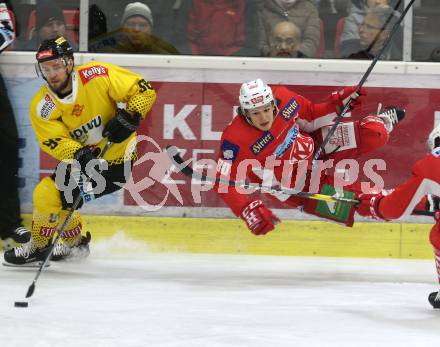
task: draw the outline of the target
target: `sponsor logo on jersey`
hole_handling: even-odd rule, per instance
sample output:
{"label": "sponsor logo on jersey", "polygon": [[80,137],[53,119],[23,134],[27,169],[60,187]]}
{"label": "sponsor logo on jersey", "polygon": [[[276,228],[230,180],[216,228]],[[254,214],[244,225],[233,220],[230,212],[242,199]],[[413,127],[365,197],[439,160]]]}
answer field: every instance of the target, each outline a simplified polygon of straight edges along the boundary
{"label": "sponsor logo on jersey", "polygon": [[49,94],[46,94],[42,100],[38,103],[37,108],[37,112],[40,116],[42,118],[47,120],[55,109],[57,107]]}
{"label": "sponsor logo on jersey", "polygon": [[75,104],[72,111],[72,115],[77,116],[75,117],[80,117],[83,110],[85,106],[84,105],[76,104]]}
{"label": "sponsor logo on jersey", "polygon": [[[88,133],[94,132],[102,126],[102,119],[101,115],[97,115],[97,116],[88,122],[75,129],[71,131],[70,132],[71,137],[77,141],[83,144],[95,144],[93,143],[86,143],[89,139],[90,134]],[[100,141],[100,138],[97,138],[96,141]]]}
{"label": "sponsor logo on jersey", "polygon": [[349,127],[350,123],[347,123],[347,125],[343,124],[339,125],[333,135],[329,140],[329,144],[330,144],[336,147],[343,147],[350,146],[351,144],[352,130],[351,132]]}
{"label": "sponsor logo on jersey", "polygon": [[239,146],[230,142],[224,139],[221,145],[222,158],[226,160],[233,161],[236,159],[239,152]]}
{"label": "sponsor logo on jersey", "polygon": [[108,70],[106,67],[99,65],[95,65],[97,66],[94,66],[78,70],[79,75],[83,84],[84,85],[94,78],[97,77],[108,76]]}
{"label": "sponsor logo on jersey", "polygon": [[263,135],[263,136],[258,139],[250,148],[250,149],[254,155],[258,155],[268,145],[274,140],[274,136],[268,131],[266,131]]}
{"label": "sponsor logo on jersey", "polygon": [[295,142],[294,142],[290,157],[291,162],[294,162],[307,159],[311,157],[313,153],[314,149],[314,143],[312,138],[308,136],[304,136],[300,134],[299,133]]}
{"label": "sponsor logo on jersey", "polygon": [[297,101],[293,98],[291,98],[287,104],[281,109],[279,113],[282,117],[282,118],[286,120],[290,120],[291,118],[297,114],[300,106]]}
{"label": "sponsor logo on jersey", "polygon": [[66,238],[73,238],[80,234],[82,229],[82,227],[81,223],[74,228],[69,230],[65,230],[63,233],[63,237]]}
{"label": "sponsor logo on jersey", "polygon": [[40,235],[46,237],[51,237],[55,232],[57,228],[55,227],[40,227]]}
{"label": "sponsor logo on jersey", "polygon": [[294,125],[288,132],[285,138],[281,144],[277,147],[274,153],[274,155],[278,158],[282,156],[288,149],[296,139],[299,133],[298,125]]}

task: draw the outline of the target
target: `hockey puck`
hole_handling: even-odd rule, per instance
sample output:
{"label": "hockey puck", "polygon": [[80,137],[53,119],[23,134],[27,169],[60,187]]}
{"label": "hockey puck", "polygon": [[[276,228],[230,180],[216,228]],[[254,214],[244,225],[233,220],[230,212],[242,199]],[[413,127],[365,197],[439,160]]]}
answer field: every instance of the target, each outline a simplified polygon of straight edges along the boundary
{"label": "hockey puck", "polygon": [[17,307],[28,307],[28,302],[20,302],[18,301],[14,303],[14,306]]}

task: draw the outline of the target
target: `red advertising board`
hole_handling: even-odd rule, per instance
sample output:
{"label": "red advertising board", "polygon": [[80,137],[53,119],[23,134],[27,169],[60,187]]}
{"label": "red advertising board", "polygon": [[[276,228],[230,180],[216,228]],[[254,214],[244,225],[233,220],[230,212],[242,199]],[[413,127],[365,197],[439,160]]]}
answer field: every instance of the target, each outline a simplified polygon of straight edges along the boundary
{"label": "red advertising board", "polygon": [[[184,157],[197,159],[208,158],[215,160],[222,130],[233,119],[238,101],[239,84],[217,83],[155,82],[154,86],[157,91],[158,98],[147,120],[141,126],[138,132],[154,139],[162,149],[172,144],[186,151]],[[427,151],[426,142],[427,137],[434,125],[436,112],[440,115],[440,89],[367,87],[365,101],[352,115],[353,119],[358,119],[363,115],[377,111],[378,103],[382,103],[384,107],[392,105],[406,109],[406,117],[391,134],[390,140],[386,146],[375,152],[360,158],[360,164],[371,158],[381,158],[386,162],[387,170],[380,173],[384,180],[386,188],[392,187],[410,176],[411,165]],[[178,186],[183,199],[183,206],[213,207],[224,207],[223,202],[211,191],[201,193],[201,202],[194,201],[189,179],[180,174],[173,174],[172,176]],[[160,182],[156,182],[140,193],[142,197],[149,204],[158,204],[166,198],[166,206],[182,206],[170,193],[167,197],[168,189]],[[315,102],[323,100],[333,91],[342,87],[293,85],[290,88]],[[147,176],[152,163],[147,161],[134,167],[133,172],[134,182]],[[149,151],[157,151],[151,144],[140,143],[139,148],[140,156]],[[53,164],[46,156],[42,156],[41,169],[53,168]],[[137,204],[126,190],[123,201],[127,205]]]}

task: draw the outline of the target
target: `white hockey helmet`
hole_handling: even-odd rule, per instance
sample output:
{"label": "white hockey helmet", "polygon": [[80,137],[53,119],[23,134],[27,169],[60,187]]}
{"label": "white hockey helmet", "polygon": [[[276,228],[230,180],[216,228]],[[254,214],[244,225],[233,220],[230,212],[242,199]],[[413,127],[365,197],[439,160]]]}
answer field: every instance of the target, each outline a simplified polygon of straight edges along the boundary
{"label": "white hockey helmet", "polygon": [[274,101],[273,94],[271,88],[260,79],[257,79],[249,82],[243,83],[240,89],[240,93],[239,98],[240,106],[243,112],[247,110],[251,110],[258,107],[266,105]]}
{"label": "white hockey helmet", "polygon": [[428,141],[427,141],[429,149],[432,150],[437,147],[440,146],[440,124],[439,124],[432,130],[428,137]]}

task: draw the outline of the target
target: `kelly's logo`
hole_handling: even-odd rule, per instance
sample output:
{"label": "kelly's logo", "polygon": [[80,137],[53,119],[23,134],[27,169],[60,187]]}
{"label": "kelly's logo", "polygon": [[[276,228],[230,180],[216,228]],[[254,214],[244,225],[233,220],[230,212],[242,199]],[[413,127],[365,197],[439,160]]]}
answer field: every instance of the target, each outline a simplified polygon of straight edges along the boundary
{"label": "kelly's logo", "polygon": [[288,120],[293,117],[292,116],[296,115],[299,109],[299,105],[297,101],[293,98],[286,104],[286,105],[282,110],[281,108],[280,113],[282,117],[286,120]]}
{"label": "kelly's logo", "polygon": [[85,84],[91,80],[96,77],[108,76],[108,69],[103,66],[97,65],[87,68],[78,70],[82,83]]}
{"label": "kelly's logo", "polygon": [[260,153],[267,145],[273,141],[274,137],[270,132],[265,132],[262,137],[259,138],[250,148],[250,149],[254,155],[256,155]]}
{"label": "kelly's logo", "polygon": [[84,105],[76,104],[75,104],[72,111],[72,115],[77,116],[75,117],[80,117],[82,112],[84,108]]}
{"label": "kelly's logo", "polygon": [[53,52],[52,49],[48,49],[48,50],[41,51],[37,53],[37,60],[45,59],[47,58],[51,58],[53,56]]}

